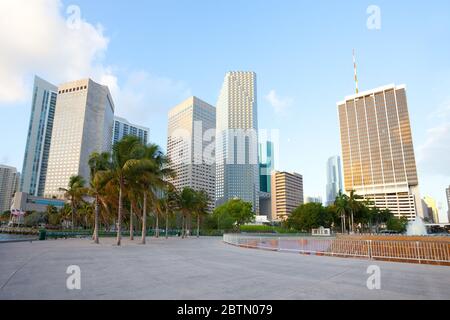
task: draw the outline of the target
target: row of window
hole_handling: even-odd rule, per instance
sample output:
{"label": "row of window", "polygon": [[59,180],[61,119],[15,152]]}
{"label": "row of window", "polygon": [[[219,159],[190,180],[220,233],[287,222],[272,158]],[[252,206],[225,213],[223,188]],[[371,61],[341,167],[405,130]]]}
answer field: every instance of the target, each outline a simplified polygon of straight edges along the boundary
{"label": "row of window", "polygon": [[85,86],[76,87],[67,89],[61,90],[58,91],[59,94],[73,92],[82,90],[86,90],[87,88],[86,84]]}

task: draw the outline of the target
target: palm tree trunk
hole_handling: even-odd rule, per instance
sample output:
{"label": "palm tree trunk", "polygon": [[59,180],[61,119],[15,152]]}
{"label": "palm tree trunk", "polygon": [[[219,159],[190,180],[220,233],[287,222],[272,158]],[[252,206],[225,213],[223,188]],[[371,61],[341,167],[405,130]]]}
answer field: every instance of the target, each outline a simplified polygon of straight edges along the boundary
{"label": "palm tree trunk", "polygon": [[346,224],[346,215],[344,212],[343,219],[344,233],[346,233],[346,227],[347,229]]}
{"label": "palm tree trunk", "polygon": [[182,237],[184,240],[185,236],[185,215],[183,215],[182,218]]}
{"label": "palm tree trunk", "polygon": [[71,212],[72,228],[72,233],[74,230],[74,214],[75,208],[73,204],[73,200],[72,199],[71,206]]}
{"label": "palm tree trunk", "polygon": [[120,246],[121,244],[121,229],[122,211],[123,204],[122,201],[122,183],[120,183],[119,188],[119,205],[118,212],[117,231],[117,246]]}
{"label": "palm tree trunk", "polygon": [[197,238],[199,238],[200,223],[200,216],[201,215],[197,214]]}
{"label": "palm tree trunk", "polygon": [[134,239],[134,234],[133,217],[133,213],[132,206],[130,206],[130,240],[133,241]]}
{"label": "palm tree trunk", "polygon": [[168,239],[168,232],[169,216],[168,211],[166,208],[165,225],[165,238]]}
{"label": "palm tree trunk", "polygon": [[146,244],[146,234],[147,232],[146,227],[147,211],[146,213],[147,199],[147,195],[144,191],[143,211],[142,226],[141,244]]}
{"label": "palm tree trunk", "polygon": [[155,237],[158,238],[159,238],[159,215],[157,211],[155,212],[156,218],[156,224]]}
{"label": "palm tree trunk", "polygon": [[351,212],[351,232],[354,233],[354,222],[353,213],[353,209]]}
{"label": "palm tree trunk", "polygon": [[99,244],[98,228],[99,212],[98,197],[97,195],[95,202],[95,206],[94,231],[94,242],[97,244]]}

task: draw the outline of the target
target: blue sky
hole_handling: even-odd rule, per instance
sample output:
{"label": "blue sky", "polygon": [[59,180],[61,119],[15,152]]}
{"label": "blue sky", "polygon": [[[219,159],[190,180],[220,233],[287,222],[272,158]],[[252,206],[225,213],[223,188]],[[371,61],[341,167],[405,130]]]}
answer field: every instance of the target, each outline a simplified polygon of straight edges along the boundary
{"label": "blue sky", "polygon": [[[422,195],[432,196],[442,203],[442,214],[446,209],[444,188],[450,184],[450,5],[447,1],[258,1],[254,0],[128,1],[71,1],[45,0],[9,0],[1,3],[0,18],[6,25],[0,33],[0,41],[8,50],[0,55],[0,124],[4,133],[0,143],[0,162],[21,168],[28,126],[33,75],[37,74],[56,84],[78,77],[90,77],[110,85],[116,105],[117,114],[151,128],[151,140],[165,147],[167,130],[167,110],[191,94],[215,105],[225,72],[232,70],[252,70],[258,75],[259,128],[280,129],[280,157],[276,161],[277,169],[303,173],[306,195],[325,195],[325,164],[328,157],[340,153],[339,132],[335,102],[354,92],[352,50],[356,48],[360,89],[365,90],[392,83],[407,85],[407,93]],[[381,30],[371,30],[366,27],[368,5],[377,5],[381,11]],[[71,5],[79,6],[83,23],[79,29],[66,31],[65,21],[72,16],[66,10]]]}

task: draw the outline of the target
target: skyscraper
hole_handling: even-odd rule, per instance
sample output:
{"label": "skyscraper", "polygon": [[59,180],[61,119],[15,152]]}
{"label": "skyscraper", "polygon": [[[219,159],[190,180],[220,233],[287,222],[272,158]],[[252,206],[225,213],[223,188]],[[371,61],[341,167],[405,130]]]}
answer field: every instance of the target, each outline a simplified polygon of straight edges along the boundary
{"label": "skyscraper", "polygon": [[10,209],[15,192],[18,191],[19,185],[20,174],[18,173],[16,168],[9,166],[4,165],[0,165],[0,213],[10,210]]}
{"label": "skyscraper", "polygon": [[450,223],[450,185],[449,188],[446,189],[447,202],[448,208],[448,220]]}
{"label": "skyscraper", "polygon": [[307,205],[307,203],[312,203],[323,204],[322,197],[320,196],[306,196],[304,201]]}
{"label": "skyscraper", "polygon": [[114,119],[114,123],[112,137],[112,143],[113,145],[124,137],[129,135],[139,137],[141,141],[145,146],[148,142],[149,134],[149,128],[132,124],[130,122],[123,118],[115,116]]}
{"label": "skyscraper", "polygon": [[438,206],[436,200],[428,196],[424,196],[423,200],[426,206],[427,212],[428,210],[427,214],[425,213],[424,212],[424,216],[426,215],[435,223],[439,223],[439,213]]}
{"label": "skyscraper", "polygon": [[358,194],[374,202],[377,207],[390,209],[397,218],[403,216],[413,221],[418,214],[422,217],[422,209],[418,186],[418,180],[407,102],[405,86],[388,85],[379,88],[349,96],[337,104],[339,116],[344,173],[345,192],[353,190]]}
{"label": "skyscraper", "polygon": [[266,143],[259,143],[259,153],[260,187],[260,191],[262,192],[271,193],[271,175],[274,168],[274,144],[270,141],[266,141]]}
{"label": "skyscraper", "polygon": [[20,190],[35,196],[42,196],[44,192],[45,182],[47,171],[49,152],[50,148],[53,125],[57,96],[57,87],[40,78],[35,75],[32,100],[31,113],[22,171],[20,186]]}
{"label": "skyscraper", "polygon": [[275,220],[277,221],[286,219],[291,214],[293,210],[304,203],[303,186],[303,179],[302,175],[295,173],[282,172],[274,171],[271,178],[271,194],[272,208],[271,213],[272,217],[271,220]]}
{"label": "skyscraper", "polygon": [[89,156],[94,152],[102,152],[111,150],[114,105],[108,87],[96,83],[90,79],[86,79],[63,84],[59,87],[50,150],[48,167],[44,195],[50,198],[54,196],[62,198],[63,194],[59,189],[68,185],[70,177],[74,175],[81,175],[87,180],[91,177],[88,164]]}
{"label": "skyscraper", "polygon": [[336,198],[340,191],[343,192],[342,176],[341,161],[340,156],[333,156],[328,159],[327,164],[327,174],[326,197],[326,205],[328,206],[334,203]]}
{"label": "skyscraper", "polygon": [[172,181],[176,188],[180,190],[185,187],[190,187],[196,190],[203,190],[207,192],[210,200],[209,207],[210,212],[214,209],[215,197],[215,186],[214,143],[213,139],[215,134],[216,116],[216,109],[212,106],[196,97],[190,97],[169,111],[168,118],[168,131],[167,154],[170,160],[170,166],[176,171],[177,175]]}
{"label": "skyscraper", "polygon": [[219,205],[235,197],[251,203],[255,213],[259,215],[259,176],[257,118],[257,104],[256,73],[238,71],[226,73],[217,104],[217,113],[216,160],[216,201]]}

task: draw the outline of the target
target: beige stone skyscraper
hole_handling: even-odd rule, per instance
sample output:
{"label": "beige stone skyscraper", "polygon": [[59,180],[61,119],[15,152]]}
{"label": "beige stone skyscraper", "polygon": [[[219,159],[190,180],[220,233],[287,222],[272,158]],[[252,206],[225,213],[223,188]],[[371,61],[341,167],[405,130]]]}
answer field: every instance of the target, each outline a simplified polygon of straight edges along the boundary
{"label": "beige stone skyscraper", "polygon": [[203,190],[207,192],[210,200],[209,209],[211,212],[214,208],[215,196],[215,187],[214,142],[213,138],[215,134],[216,116],[216,108],[196,97],[190,97],[169,111],[168,118],[168,131],[167,154],[171,163],[171,167],[176,171],[177,175],[172,181],[176,188],[180,190],[185,187],[190,187],[196,190]]}
{"label": "beige stone skyscraper", "polygon": [[272,205],[271,216],[272,214],[271,220],[284,220],[290,215],[293,210],[304,203],[303,186],[303,179],[302,175],[295,173],[273,171],[271,178],[271,199]]}
{"label": "beige stone skyscraper", "polygon": [[398,217],[403,216],[411,220],[415,219],[416,215],[423,216],[420,196],[418,186],[418,180],[407,101],[405,86],[389,85],[346,97],[344,101],[337,103],[339,116],[345,191],[349,193],[352,189],[358,194],[374,202],[377,207],[390,209],[393,214]]}
{"label": "beige stone skyscraper", "polygon": [[48,197],[57,197],[61,198],[63,194],[59,189],[68,185],[70,177],[74,175],[81,175],[88,181],[90,176],[88,160],[91,153],[96,152],[110,151],[111,147],[114,111],[114,105],[108,87],[99,84],[89,79],[66,83],[59,86],[53,128],[44,195]]}

